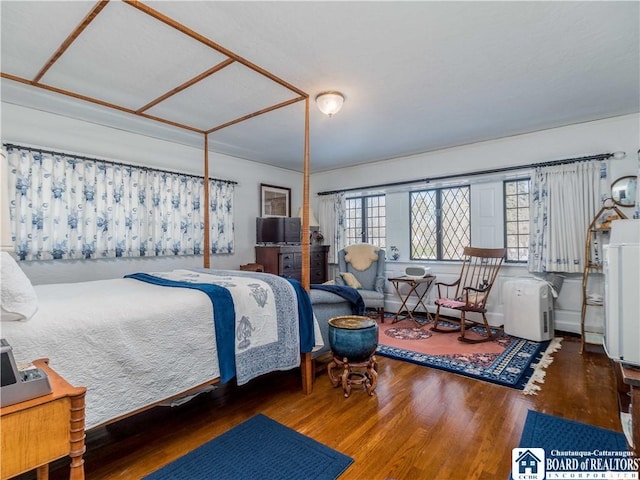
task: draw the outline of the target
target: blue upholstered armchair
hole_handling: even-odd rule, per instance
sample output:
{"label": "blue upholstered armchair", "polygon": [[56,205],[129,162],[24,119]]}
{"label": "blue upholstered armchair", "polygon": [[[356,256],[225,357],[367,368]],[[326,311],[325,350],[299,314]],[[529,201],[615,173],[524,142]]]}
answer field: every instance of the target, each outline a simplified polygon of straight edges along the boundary
{"label": "blue upholstered armchair", "polygon": [[382,323],[384,319],[384,297],[385,275],[385,251],[372,245],[366,244],[359,244],[346,247],[338,252],[338,264],[339,270],[335,279],[337,285],[347,285],[357,288],[363,299],[366,309],[375,309]]}

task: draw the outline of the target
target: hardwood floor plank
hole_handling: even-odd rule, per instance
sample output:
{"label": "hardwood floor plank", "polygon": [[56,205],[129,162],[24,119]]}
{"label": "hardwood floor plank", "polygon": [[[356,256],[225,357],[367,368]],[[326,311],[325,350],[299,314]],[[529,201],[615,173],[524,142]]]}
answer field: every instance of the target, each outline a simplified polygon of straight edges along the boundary
{"label": "hardwood floor plank", "polygon": [[[136,479],[148,474],[256,414],[261,413],[355,459],[354,464],[341,476],[341,480],[488,479],[507,479],[511,465],[511,450],[518,444],[526,416],[529,409],[620,431],[613,371],[601,349],[592,346],[583,356],[579,354],[579,340],[566,337],[548,370],[539,395],[528,396],[519,391],[404,362],[378,356],[379,370],[378,387],[374,396],[355,388],[349,398],[344,398],[341,388],[332,388],[325,370],[319,367],[314,393],[307,396],[301,393],[297,372],[281,372],[257,379],[242,387],[227,385],[177,408],[158,408],[111,426],[89,432],[85,460],[87,478],[91,480]],[[50,479],[59,480],[68,475],[68,461],[53,463]]]}

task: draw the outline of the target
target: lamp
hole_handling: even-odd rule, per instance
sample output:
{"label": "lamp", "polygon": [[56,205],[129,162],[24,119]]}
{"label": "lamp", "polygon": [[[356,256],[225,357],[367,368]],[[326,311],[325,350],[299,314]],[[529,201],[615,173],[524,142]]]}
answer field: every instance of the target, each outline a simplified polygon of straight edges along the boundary
{"label": "lamp", "polygon": [[[312,231],[314,228],[312,227],[314,227],[318,228],[320,224],[319,225],[319,221],[316,218],[311,208],[312,207],[309,207],[308,214],[309,223],[309,227]],[[297,216],[301,218],[302,218],[303,212],[303,211],[302,207],[299,207]]]}
{"label": "lamp", "polygon": [[335,91],[327,91],[321,93],[316,96],[316,103],[320,111],[330,117],[339,112],[342,107],[344,100],[344,95],[339,92]]}

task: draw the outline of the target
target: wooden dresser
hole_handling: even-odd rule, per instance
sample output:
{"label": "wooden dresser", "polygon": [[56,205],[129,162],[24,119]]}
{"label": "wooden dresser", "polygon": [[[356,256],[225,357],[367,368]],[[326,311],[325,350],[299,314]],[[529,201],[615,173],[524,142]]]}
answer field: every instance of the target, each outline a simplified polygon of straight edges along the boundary
{"label": "wooden dresser", "polygon": [[[263,265],[265,272],[301,280],[302,268],[302,245],[266,245],[266,246],[255,246],[256,263]],[[329,245],[310,245],[310,283],[315,284],[323,283],[328,280],[328,257]]]}

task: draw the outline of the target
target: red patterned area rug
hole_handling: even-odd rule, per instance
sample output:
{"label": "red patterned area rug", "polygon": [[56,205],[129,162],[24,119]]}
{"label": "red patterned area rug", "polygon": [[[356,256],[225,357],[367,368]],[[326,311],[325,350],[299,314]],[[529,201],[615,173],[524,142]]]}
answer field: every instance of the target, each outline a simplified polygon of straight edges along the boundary
{"label": "red patterned area rug", "polygon": [[[387,317],[386,322],[379,325],[379,343],[376,354],[454,373],[520,390],[527,394],[536,394],[541,388],[539,384],[544,383],[545,369],[552,361],[552,354],[560,348],[561,337],[550,341],[536,342],[508,335],[496,328],[493,333],[502,332],[494,340],[476,344],[471,344],[458,341],[459,334],[434,332],[430,330],[431,322],[419,329],[411,320],[404,320],[394,323],[390,322],[391,318]],[[477,335],[485,329],[476,326],[471,329],[470,336]]]}

